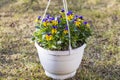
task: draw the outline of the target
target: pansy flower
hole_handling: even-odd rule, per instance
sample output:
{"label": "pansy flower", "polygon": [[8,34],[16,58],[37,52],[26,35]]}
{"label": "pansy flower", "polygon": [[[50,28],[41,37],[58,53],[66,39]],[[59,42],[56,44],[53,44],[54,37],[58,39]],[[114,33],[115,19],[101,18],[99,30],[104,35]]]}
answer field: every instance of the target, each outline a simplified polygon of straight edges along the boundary
{"label": "pansy flower", "polygon": [[50,20],[55,20],[55,17],[51,17]]}
{"label": "pansy flower", "polygon": [[75,21],[75,25],[78,27],[80,27],[81,22],[79,21]]}
{"label": "pansy flower", "polygon": [[63,8],[60,12],[60,14],[64,14],[65,10]]}
{"label": "pansy flower", "polygon": [[85,22],[82,23],[87,26],[89,29],[90,25],[88,24],[89,23],[85,21]]}
{"label": "pansy flower", "polygon": [[42,22],[45,22],[49,19],[46,18],[44,18]]}
{"label": "pansy flower", "polygon": [[57,17],[58,24],[59,23],[61,22],[60,17]]}
{"label": "pansy flower", "polygon": [[47,34],[46,37],[47,42],[48,41],[52,40],[52,35],[51,34]]}
{"label": "pansy flower", "polygon": [[60,12],[61,16],[61,18],[63,18],[64,20],[65,16],[65,10],[63,8]]}
{"label": "pansy flower", "polygon": [[68,26],[66,26],[64,30],[64,34],[67,34],[68,32]]}
{"label": "pansy flower", "polygon": [[43,26],[45,26],[46,28],[47,24],[47,21],[45,21],[44,23],[43,21]]}
{"label": "pansy flower", "polygon": [[56,20],[52,20],[52,25],[56,26],[57,24],[58,26],[58,21]]}
{"label": "pansy flower", "polygon": [[73,19],[73,22],[78,21],[76,20],[80,17],[77,15],[75,15]]}
{"label": "pansy flower", "polygon": [[57,26],[52,26],[52,34],[57,33]]}
{"label": "pansy flower", "polygon": [[83,16],[80,16],[76,19],[79,21],[83,22]]}
{"label": "pansy flower", "polygon": [[71,12],[73,11],[69,11],[67,14],[68,20],[72,20],[74,17],[73,13]]}
{"label": "pansy flower", "polygon": [[75,19],[79,18],[79,16],[77,15],[75,15]]}
{"label": "pansy flower", "polygon": [[50,25],[49,19],[48,18],[44,18],[46,19],[43,19],[43,26],[45,27]]}
{"label": "pansy flower", "polygon": [[83,20],[83,16],[79,16],[79,19]]}
{"label": "pansy flower", "polygon": [[48,20],[50,18],[50,14],[47,14],[46,18],[47,16]]}
{"label": "pansy flower", "polygon": [[61,12],[65,12],[64,8],[63,10],[62,8]]}
{"label": "pansy flower", "polygon": [[72,11],[68,11],[67,15],[73,15],[73,12]]}
{"label": "pansy flower", "polygon": [[39,22],[41,18],[41,16],[37,16],[39,17],[35,20],[35,22]]}

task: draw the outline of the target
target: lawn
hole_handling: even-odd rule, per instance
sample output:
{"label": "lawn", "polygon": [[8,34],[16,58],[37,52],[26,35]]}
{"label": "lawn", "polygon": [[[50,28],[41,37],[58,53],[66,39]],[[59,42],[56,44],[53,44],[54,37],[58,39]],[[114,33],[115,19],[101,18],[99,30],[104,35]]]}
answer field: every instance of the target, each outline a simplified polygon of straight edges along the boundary
{"label": "lawn", "polygon": [[[42,15],[48,0],[34,0],[31,3],[32,0],[0,0],[0,80],[52,80],[52,79],[46,76],[42,67],[40,63],[36,49],[33,42],[31,40],[32,34],[35,30],[35,24],[34,20],[38,17],[36,16]],[[84,56],[83,57],[82,62],[79,68],[75,77],[66,80],[119,80],[120,78],[120,0],[67,0],[68,2],[69,10],[71,10],[76,14],[83,15],[85,19],[86,20],[90,23],[92,24],[93,34],[89,40],[88,41]],[[57,15],[60,9],[64,8],[63,7],[62,1],[58,0],[52,0],[51,4],[47,13],[49,13],[53,15]]]}

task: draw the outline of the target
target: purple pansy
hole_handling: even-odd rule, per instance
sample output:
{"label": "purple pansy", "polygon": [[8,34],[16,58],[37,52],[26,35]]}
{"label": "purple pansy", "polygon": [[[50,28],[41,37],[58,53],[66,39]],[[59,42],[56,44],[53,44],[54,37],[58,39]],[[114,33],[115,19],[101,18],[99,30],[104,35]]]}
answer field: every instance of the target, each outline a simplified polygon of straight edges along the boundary
{"label": "purple pansy", "polygon": [[83,16],[79,16],[79,18],[83,20]]}
{"label": "purple pansy", "polygon": [[45,18],[44,17],[43,22],[45,22],[49,19]]}
{"label": "purple pansy", "polygon": [[84,24],[86,25],[87,23],[85,20]]}
{"label": "purple pansy", "polygon": [[79,18],[78,14],[77,16],[76,14],[73,20],[73,22],[77,20],[77,18]]}
{"label": "purple pansy", "polygon": [[65,12],[64,8],[63,10],[62,8],[61,12]]}
{"label": "purple pansy", "polygon": [[52,26],[52,28],[57,29],[57,26]]}
{"label": "purple pansy", "polygon": [[65,30],[68,30],[68,26],[66,24]]}
{"label": "purple pansy", "polygon": [[72,11],[68,11],[67,16],[68,14],[68,16],[73,14],[73,12]]}
{"label": "purple pansy", "polygon": [[38,20],[42,19],[41,18],[41,16],[38,16]]}
{"label": "purple pansy", "polygon": [[50,18],[50,14],[47,14],[47,18]]}
{"label": "purple pansy", "polygon": [[80,16],[76,15],[75,14],[75,18],[78,18]]}
{"label": "purple pansy", "polygon": [[57,17],[57,18],[58,23],[62,22],[60,21],[60,17]]}
{"label": "purple pansy", "polygon": [[52,17],[48,19],[52,20],[56,20],[55,19],[54,17]]}

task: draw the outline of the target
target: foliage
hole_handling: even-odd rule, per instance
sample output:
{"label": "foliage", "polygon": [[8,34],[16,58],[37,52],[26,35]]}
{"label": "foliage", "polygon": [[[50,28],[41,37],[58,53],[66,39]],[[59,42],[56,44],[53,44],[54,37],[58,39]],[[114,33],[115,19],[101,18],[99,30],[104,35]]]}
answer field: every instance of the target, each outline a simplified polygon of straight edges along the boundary
{"label": "foliage", "polygon": [[[36,20],[37,24],[36,25],[37,30],[34,34],[34,40],[36,40],[40,45],[41,46],[47,49],[56,50],[67,50],[69,45],[69,36],[68,32],[69,28],[68,28],[65,16],[65,12],[64,9],[62,9],[59,16],[55,17],[50,16],[49,13],[43,20],[41,25],[41,16],[39,16]],[[74,15],[72,11],[68,11],[67,16],[67,18],[69,22],[70,31],[71,35],[71,44],[72,48],[76,48],[79,47],[85,43],[86,43],[86,39],[90,36],[91,36],[91,30],[90,26],[88,22],[84,21],[83,16]]]}

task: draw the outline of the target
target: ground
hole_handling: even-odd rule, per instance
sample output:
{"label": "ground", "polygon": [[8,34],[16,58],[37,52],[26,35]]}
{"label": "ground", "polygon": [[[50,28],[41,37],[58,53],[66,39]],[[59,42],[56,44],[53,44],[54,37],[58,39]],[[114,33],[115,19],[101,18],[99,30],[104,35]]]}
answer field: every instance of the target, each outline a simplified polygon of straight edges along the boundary
{"label": "ground", "polygon": [[[48,0],[30,0],[18,0],[0,0],[0,80],[53,80],[50,78],[48,78],[45,74],[43,69],[39,61],[37,52],[33,42],[31,40],[32,34],[35,30],[34,24],[35,25],[34,19],[35,20],[37,16],[42,15]],[[85,19],[91,23],[92,23],[93,35],[88,41],[87,44],[80,68],[79,68],[75,77],[66,80],[119,80],[120,78],[120,0],[68,0],[68,5],[70,10],[71,10],[76,14],[83,15]],[[49,13],[53,15],[57,15],[59,11],[59,10],[63,8],[62,3],[62,1],[58,0],[52,0],[51,4],[47,13]]]}

